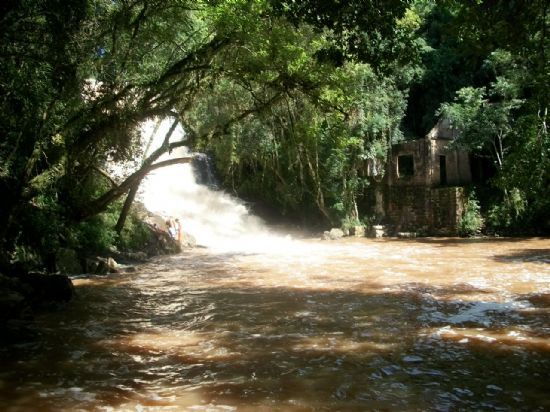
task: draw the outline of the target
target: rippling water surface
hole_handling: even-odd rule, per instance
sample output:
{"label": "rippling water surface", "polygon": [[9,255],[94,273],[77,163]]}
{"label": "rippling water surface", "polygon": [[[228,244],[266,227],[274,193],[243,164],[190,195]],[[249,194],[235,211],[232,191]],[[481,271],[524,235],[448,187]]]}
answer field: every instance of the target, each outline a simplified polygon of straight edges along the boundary
{"label": "rippling water surface", "polygon": [[385,240],[352,239],[336,242],[282,240],[270,250],[244,253],[198,249],[175,256],[162,258],[138,267],[138,272],[75,280],[78,297],[65,310],[40,316],[36,325],[40,340],[2,349],[0,371],[0,411],[63,411],[86,410],[109,411],[189,411],[432,410],[550,410],[550,241],[546,239],[513,239],[475,240],[430,238],[411,240]]}

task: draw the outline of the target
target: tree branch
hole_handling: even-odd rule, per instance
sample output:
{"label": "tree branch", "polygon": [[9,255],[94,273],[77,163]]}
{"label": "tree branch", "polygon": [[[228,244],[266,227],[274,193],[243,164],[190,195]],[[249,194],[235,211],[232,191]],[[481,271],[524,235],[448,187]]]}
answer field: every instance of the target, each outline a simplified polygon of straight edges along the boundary
{"label": "tree branch", "polygon": [[95,200],[89,203],[85,210],[80,211],[77,217],[78,220],[84,220],[96,215],[106,210],[111,203],[121,197],[133,187],[140,183],[149,173],[157,169],[172,165],[189,163],[193,160],[194,156],[190,156],[188,157],[178,158],[162,161],[158,163],[145,165],[128,177],[119,185],[113,188]]}
{"label": "tree branch", "polygon": [[93,170],[94,170],[99,173],[103,176],[110,182],[112,187],[114,187],[118,186],[117,182],[114,180],[112,176],[108,174],[105,170],[102,169],[97,166],[92,166]]}

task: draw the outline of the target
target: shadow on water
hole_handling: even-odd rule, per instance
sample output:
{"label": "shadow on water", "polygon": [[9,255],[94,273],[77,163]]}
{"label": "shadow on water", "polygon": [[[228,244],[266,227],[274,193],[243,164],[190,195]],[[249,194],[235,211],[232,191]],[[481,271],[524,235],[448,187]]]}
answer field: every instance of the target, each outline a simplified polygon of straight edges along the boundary
{"label": "shadow on water", "polygon": [[[258,286],[252,278],[230,280],[227,274],[236,272],[231,263],[236,254],[195,259],[182,257],[166,263],[158,261],[132,276],[85,280],[77,288],[79,297],[66,312],[51,314],[36,323],[42,339],[31,344],[5,348],[0,353],[0,409],[7,411],[96,409],[100,410],[175,409],[222,406],[248,410],[541,410],[550,409],[550,319],[546,307],[532,301],[528,311],[524,304],[532,295],[510,297],[509,301],[491,305],[481,298],[492,291],[465,283],[441,287],[422,282],[405,283],[392,290],[377,282],[366,280],[359,291],[284,286]],[[258,268],[238,267],[239,271],[258,272]]]}
{"label": "shadow on water", "polygon": [[506,263],[513,262],[528,262],[544,264],[550,264],[550,248],[546,249],[520,249],[512,251],[506,254],[496,256],[493,258],[497,261]]}
{"label": "shadow on water", "polygon": [[452,237],[446,238],[448,237],[420,237],[422,238],[406,239],[399,239],[399,241],[410,242],[415,242],[423,244],[428,244],[442,247],[449,246],[477,245],[505,243],[514,243],[520,240],[525,240],[525,238],[499,237],[500,238],[490,237],[471,237],[466,238]]}

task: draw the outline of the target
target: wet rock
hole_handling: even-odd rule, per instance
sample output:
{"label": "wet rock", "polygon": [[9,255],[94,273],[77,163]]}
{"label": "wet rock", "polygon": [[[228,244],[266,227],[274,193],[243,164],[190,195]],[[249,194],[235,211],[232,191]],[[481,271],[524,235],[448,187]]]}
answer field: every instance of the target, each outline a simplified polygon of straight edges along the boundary
{"label": "wet rock", "polygon": [[97,257],[99,264],[96,274],[118,273],[118,265],[116,261],[111,257],[105,258],[101,257]]}
{"label": "wet rock", "polygon": [[46,274],[33,272],[17,278],[26,288],[25,296],[33,307],[43,307],[58,304],[65,303],[71,300],[74,296],[74,287],[68,276],[59,274]]}
{"label": "wet rock", "polygon": [[107,258],[95,257],[91,258],[86,258],[85,263],[85,273],[96,275],[106,275],[109,273],[109,269],[107,261]]}
{"label": "wet rock", "polygon": [[94,258],[87,258],[86,257],[85,262],[84,272],[90,274],[96,274],[98,273],[98,269],[100,265],[100,261],[98,259]]}
{"label": "wet rock", "polygon": [[381,238],[387,236],[387,231],[386,226],[382,225],[373,225],[368,232],[368,236],[374,238]]}
{"label": "wet rock", "polygon": [[356,237],[364,237],[365,235],[365,227],[363,226],[354,226],[350,228],[350,235]]}
{"label": "wet rock", "polygon": [[336,240],[340,239],[344,236],[344,232],[340,229],[338,228],[334,228],[329,231],[325,231],[323,234],[323,240]]}
{"label": "wet rock", "polygon": [[107,258],[107,266],[110,273],[118,273],[118,265],[116,261],[112,258],[111,257]]}
{"label": "wet rock", "polygon": [[172,254],[181,252],[181,246],[178,241],[174,239],[165,231],[158,228],[159,227],[150,226],[150,234],[149,238],[147,242],[144,246],[142,251],[148,256],[154,256]]}
{"label": "wet rock", "polygon": [[94,272],[92,272],[93,274],[100,275],[106,275],[109,273],[109,269],[106,258],[96,258],[96,260],[98,264]]}
{"label": "wet rock", "polygon": [[417,237],[417,233],[415,232],[398,232],[397,235],[397,237],[402,238],[415,238]]}
{"label": "wet rock", "polygon": [[531,295],[528,299],[528,301],[536,307],[549,308],[550,306],[550,293],[538,293]]}

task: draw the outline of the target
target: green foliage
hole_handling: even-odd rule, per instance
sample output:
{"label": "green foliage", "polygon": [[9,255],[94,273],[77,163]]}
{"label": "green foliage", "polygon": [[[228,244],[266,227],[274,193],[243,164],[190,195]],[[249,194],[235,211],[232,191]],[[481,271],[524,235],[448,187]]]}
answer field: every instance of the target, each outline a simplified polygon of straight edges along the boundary
{"label": "green foliage", "polygon": [[357,218],[351,217],[348,216],[341,221],[341,227],[344,232],[348,231],[352,228],[360,226],[366,226],[363,221]]}
{"label": "green foliage", "polygon": [[462,236],[472,236],[476,235],[480,233],[484,225],[484,221],[481,215],[481,209],[478,201],[473,193],[468,196],[468,197],[463,214],[460,220],[458,227],[459,234]]}
{"label": "green foliage", "polygon": [[[315,49],[311,47],[311,32],[296,33],[291,40],[295,50],[298,44],[302,48],[301,57],[308,56],[309,61],[290,74],[284,87],[285,97],[270,106],[268,111],[258,110],[255,115],[227,128],[207,144],[213,148],[220,171],[228,183],[241,195],[262,200],[276,205],[286,213],[319,220],[338,222],[342,219],[357,214],[357,201],[369,184],[365,171],[368,160],[384,162],[388,144],[401,138],[399,126],[404,110],[403,94],[390,79],[376,75],[368,65],[350,63],[338,68],[314,65]],[[267,92],[258,78],[250,77],[248,84],[222,82],[196,109],[196,115],[189,119],[198,126],[213,128],[227,120],[239,106],[252,107],[277,93],[280,85]],[[265,65],[270,65],[274,58],[267,54]],[[303,84],[314,85],[315,89],[303,89]],[[259,89],[251,91],[250,86],[256,84]]]}
{"label": "green foliage", "polygon": [[493,204],[488,212],[487,223],[488,227],[495,231],[504,231],[515,228],[522,222],[520,222],[522,215],[526,209],[526,202],[524,193],[515,187],[508,193],[506,193],[502,201],[497,204]]}
{"label": "green foliage", "polygon": [[151,230],[146,223],[141,220],[135,214],[131,214],[128,220],[127,220],[124,228],[116,242],[117,247],[121,250],[126,251],[138,251],[143,250],[148,243],[151,235]]}
{"label": "green foliage", "polygon": [[454,55],[470,55],[475,52],[476,62],[484,62],[475,66],[474,76],[469,79],[465,77],[455,101],[442,104],[440,113],[450,118],[462,133],[456,143],[481,156],[491,156],[497,168],[497,176],[489,182],[483,182],[500,191],[499,200],[483,205],[485,210],[489,210],[488,223],[494,230],[508,230],[520,227],[544,227],[548,231],[548,197],[545,193],[550,183],[548,172],[548,148],[547,115],[550,102],[550,76],[548,56],[550,49],[550,40],[546,33],[550,18],[547,2],[537,0],[532,2],[507,2],[501,1],[468,3],[453,1],[444,1],[440,7],[453,11],[445,32],[452,35],[442,39],[444,44],[454,41]]}
{"label": "green foliage", "polygon": [[284,16],[295,24],[306,23],[318,29],[327,32],[330,37],[331,41],[319,56],[331,60],[337,64],[341,63],[345,60],[359,60],[370,63],[377,72],[388,73],[394,69],[394,62],[399,61],[400,68],[415,59],[414,38],[409,34],[416,29],[418,22],[416,17],[408,7],[411,2],[395,0],[385,1],[383,5],[373,0],[349,0],[344,2],[337,0],[311,0],[293,1],[271,0],[275,11]]}
{"label": "green foliage", "polygon": [[[452,125],[461,133],[454,144],[467,150],[480,153],[491,153],[497,166],[502,168],[509,145],[507,141],[513,131],[515,124],[514,114],[525,101],[517,98],[519,91],[519,86],[513,77],[497,76],[495,81],[491,83],[487,91],[483,88],[467,87],[459,90],[454,103],[444,103],[439,110],[438,114],[450,120]],[[487,61],[487,66],[510,65],[510,54],[502,51],[495,51]]]}
{"label": "green foliage", "polygon": [[41,270],[44,266],[44,263],[42,257],[35,249],[24,245],[16,245],[12,253],[11,252],[9,263],[14,266],[25,271]]}
{"label": "green foliage", "polygon": [[86,253],[103,253],[109,250],[115,243],[117,235],[114,229],[118,215],[117,213],[112,212],[102,214],[80,223],[71,228],[68,240],[68,245],[76,249]]}

